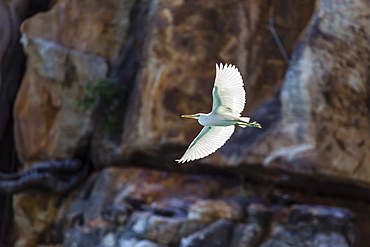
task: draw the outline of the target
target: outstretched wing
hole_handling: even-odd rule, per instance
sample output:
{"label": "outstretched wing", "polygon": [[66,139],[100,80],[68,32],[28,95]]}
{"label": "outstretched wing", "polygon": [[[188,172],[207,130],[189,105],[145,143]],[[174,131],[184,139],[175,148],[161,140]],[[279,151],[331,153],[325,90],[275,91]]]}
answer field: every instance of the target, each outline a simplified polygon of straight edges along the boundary
{"label": "outstretched wing", "polygon": [[213,101],[212,112],[217,113],[225,112],[229,112],[240,115],[244,108],[245,104],[245,92],[244,87],[243,80],[239,71],[234,65],[220,64],[220,66],[216,65],[216,73],[215,82],[212,94],[213,96]]}
{"label": "outstretched wing", "polygon": [[195,139],[192,141],[184,155],[176,162],[183,163],[191,161],[205,157],[211,154],[225,144],[225,143],[230,137],[234,133],[235,126],[233,125],[225,127],[217,127],[205,126]]}

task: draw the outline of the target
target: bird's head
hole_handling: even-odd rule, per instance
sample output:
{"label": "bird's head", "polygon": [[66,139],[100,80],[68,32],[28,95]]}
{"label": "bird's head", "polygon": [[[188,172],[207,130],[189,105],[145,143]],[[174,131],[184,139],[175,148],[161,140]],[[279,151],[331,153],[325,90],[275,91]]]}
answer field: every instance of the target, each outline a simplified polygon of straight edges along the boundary
{"label": "bird's head", "polygon": [[198,114],[188,115],[183,115],[180,117],[186,118],[199,119],[199,117],[203,114],[201,113],[196,113]]}

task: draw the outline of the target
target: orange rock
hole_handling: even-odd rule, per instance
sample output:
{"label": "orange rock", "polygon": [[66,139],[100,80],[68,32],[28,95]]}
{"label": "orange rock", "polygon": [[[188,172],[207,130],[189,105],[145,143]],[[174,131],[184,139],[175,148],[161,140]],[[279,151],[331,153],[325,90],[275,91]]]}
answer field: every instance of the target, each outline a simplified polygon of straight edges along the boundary
{"label": "orange rock", "polygon": [[37,191],[29,191],[21,193],[14,196],[13,206],[15,214],[15,224],[16,224],[19,236],[14,246],[37,246],[39,242],[45,242],[45,239],[42,238],[43,234],[44,234],[50,230],[50,227],[57,213],[57,209],[54,204],[57,198],[56,194],[52,192],[47,192],[41,193]]}
{"label": "orange rock", "polygon": [[241,220],[243,217],[243,209],[240,204],[230,201],[231,202],[220,200],[198,200],[191,206],[188,214],[188,218],[190,219],[208,222],[213,221],[220,219]]}
{"label": "orange rock", "polygon": [[84,91],[83,83],[89,80],[94,81],[107,76],[109,65],[115,62],[126,41],[126,36],[130,21],[130,11],[133,1],[126,1],[122,4],[117,1],[104,2],[104,6],[97,2],[89,2],[88,6],[80,1],[64,0],[57,3],[50,11],[36,15],[26,20],[22,25],[21,29],[23,33],[22,41],[28,57],[26,74],[16,100],[14,112],[17,150],[22,161],[71,158],[86,148],[91,132],[91,118],[89,114],[84,115],[77,106],[76,100]]}
{"label": "orange rock", "polygon": [[105,1],[103,5],[100,1],[84,2],[76,0],[59,0],[50,11],[38,14],[26,20],[22,25],[22,31],[31,39],[41,38],[58,44],[70,50],[76,50],[91,55],[95,55],[107,59],[109,63],[113,63],[117,58],[126,40],[127,31],[130,23],[130,12],[133,2],[132,0],[123,2],[112,0]]}
{"label": "orange rock", "polygon": [[[115,164],[125,162],[149,163],[156,166],[164,166],[163,162],[167,164],[175,165],[174,160],[179,157],[192,139],[198,134],[201,127],[194,121],[182,121],[179,115],[194,112],[206,112],[211,110],[211,92],[214,81],[215,62],[234,63],[239,68],[244,78],[248,95],[248,112],[257,105],[261,99],[269,98],[273,93],[275,86],[281,82],[285,69],[285,63],[264,22],[268,19],[266,5],[262,2],[247,3],[217,2],[192,2],[172,0],[152,5],[146,22],[139,24],[148,31],[142,51],[144,55],[130,98],[120,144],[97,136],[94,140],[93,151],[94,160],[99,164]],[[285,12],[277,9],[276,14],[285,26],[293,25],[296,29],[280,33],[290,42],[294,42],[310,17],[313,5],[303,4],[298,7],[301,14],[294,17],[297,22],[285,20]],[[219,163],[209,160],[204,163],[213,165]],[[227,162],[222,167],[230,166]]]}
{"label": "orange rock", "polygon": [[[18,153],[23,161],[41,160],[50,159],[64,159],[74,157],[77,152],[84,149],[87,144],[87,140],[88,136],[91,131],[91,120],[89,114],[84,115],[77,106],[77,99],[80,95],[83,89],[81,82],[89,79],[93,80],[105,76],[107,72],[107,65],[105,60],[101,58],[66,49],[66,48],[46,40],[41,39],[28,41],[27,40],[26,49],[30,58],[28,63],[28,67],[20,89],[18,93],[14,108],[16,144]],[[88,66],[83,70],[76,69],[82,66]],[[75,71],[72,76],[71,70]],[[62,63],[68,57],[67,61]]]}
{"label": "orange rock", "polygon": [[370,28],[364,15],[368,10],[368,5],[364,2],[358,2],[347,9],[343,2],[337,2],[333,5],[320,4],[310,31],[305,34],[304,40],[295,52],[295,57],[285,77],[281,91],[281,119],[273,126],[271,131],[255,144],[253,148],[241,151],[236,158],[238,165],[244,165],[260,163],[267,168],[278,168],[286,171],[315,176],[320,175],[331,178],[364,182],[370,182],[370,170],[368,165],[370,161],[370,124],[368,116],[370,111],[368,92],[370,57],[368,50],[369,42],[363,37],[370,34]]}

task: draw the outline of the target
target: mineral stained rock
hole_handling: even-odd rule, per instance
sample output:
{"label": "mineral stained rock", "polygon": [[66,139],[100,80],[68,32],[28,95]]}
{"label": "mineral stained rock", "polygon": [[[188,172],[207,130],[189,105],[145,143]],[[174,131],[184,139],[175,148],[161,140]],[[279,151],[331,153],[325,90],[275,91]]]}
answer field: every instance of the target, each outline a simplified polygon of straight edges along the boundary
{"label": "mineral stained rock", "polygon": [[[293,44],[311,16],[314,5],[307,0],[298,5],[290,5],[291,11],[302,14],[286,17],[283,1],[275,4],[239,2],[216,1],[208,2],[186,1],[160,1],[148,6],[148,18],[141,23],[142,30],[146,30],[145,45],[140,49],[144,55],[128,104],[120,144],[99,138],[94,139],[93,150],[94,161],[99,164],[118,164],[124,162],[146,162],[158,167],[157,159],[166,164],[173,164],[173,160],[181,155],[188,144],[201,128],[196,121],[183,121],[179,115],[194,112],[209,112],[212,101],[211,93],[214,80],[216,62],[231,63],[236,64],[244,77],[248,96],[248,113],[262,101],[270,97],[281,83],[286,65],[267,27],[260,27],[261,23],[269,18],[270,11],[272,18],[276,18],[279,22],[278,31],[290,52],[293,48]],[[225,161],[224,168],[230,164]],[[212,157],[208,164],[213,162]]]}
{"label": "mineral stained rock", "polygon": [[[126,164],[186,170],[188,166],[175,167],[174,159],[179,157],[201,128],[197,123],[179,119],[181,114],[210,111],[215,62],[234,63],[241,70],[248,94],[246,113],[263,125],[263,130],[239,129],[226,145],[213,155],[193,163],[194,170],[201,171],[207,165],[247,176],[252,169],[259,170],[263,176],[279,169],[280,175],[271,179],[288,181],[287,177],[292,176],[298,181],[304,175],[368,185],[370,181],[369,128],[369,71],[370,64],[368,15],[370,7],[367,0],[337,0],[307,1],[186,1],[179,0],[100,1],[59,0],[50,11],[33,16],[24,22],[21,28],[23,45],[27,56],[27,68],[14,108],[16,144],[19,157],[28,167],[33,161],[87,157],[99,168]],[[356,246],[355,219],[350,211],[339,208],[308,205],[276,205],[240,200],[240,188],[228,188],[225,182],[210,176],[178,173],[137,168],[106,168],[91,175],[84,185],[61,200],[58,210],[52,205],[57,199],[55,194],[44,192],[32,198],[33,192],[22,193],[15,198],[19,233],[18,246],[36,246],[39,242],[83,246],[224,246],[228,242],[233,247],[250,246],[304,246]],[[121,66],[125,66],[127,90],[121,130],[113,138],[95,133],[91,111],[84,115],[75,102],[85,91],[84,82],[109,76],[112,71],[119,71]],[[292,55],[289,65],[284,61],[272,37],[268,23],[271,18],[286,50]]]}
{"label": "mineral stained rock", "polygon": [[[280,120],[276,121],[267,133],[253,139],[248,131],[244,132],[229,141],[228,146],[215,155],[212,161],[235,166],[246,166],[252,164],[261,164],[267,168],[279,168],[286,171],[314,175],[323,175],[341,179],[363,182],[370,182],[369,166],[370,160],[369,91],[370,93],[369,74],[370,59],[369,40],[370,30],[366,13],[369,9],[368,1],[337,1],[323,0],[303,36],[302,41],[295,50],[284,79],[280,94],[281,107]],[[262,104],[261,109],[256,110],[256,116],[263,117],[266,110]],[[247,139],[254,144],[243,145]]]}
{"label": "mineral stained rock", "polygon": [[297,205],[290,208],[285,212],[280,215],[284,217],[284,213],[288,215],[287,220],[282,218],[275,223],[281,223],[277,225],[272,230],[272,234],[268,240],[261,245],[261,247],[312,246],[330,246],[347,247],[355,245],[354,241],[353,215],[347,211],[342,209],[322,206],[302,205]]}
{"label": "mineral stained rock", "polygon": [[[240,187],[226,186],[227,181],[218,179],[211,179],[207,176],[197,176],[138,168],[104,168],[101,173],[92,175],[87,184],[66,198],[62,206],[57,211],[56,216],[50,227],[50,232],[43,235],[50,238],[55,229],[61,229],[66,233],[63,246],[72,246],[72,242],[79,246],[87,246],[86,244],[97,246],[135,246],[140,239],[161,246],[180,246],[184,247],[219,246],[241,247],[246,246],[272,246],[276,243],[282,246],[312,246],[350,246],[356,246],[356,217],[348,210],[336,207],[311,205],[307,204],[295,205],[268,205],[262,202],[254,202],[250,199],[236,199],[240,192]],[[174,200],[179,197],[188,202],[189,206],[183,209],[188,214],[163,216],[153,209],[163,202]],[[99,216],[101,212],[106,212],[104,205],[112,205],[116,207],[109,206],[111,211],[120,208],[131,208],[131,210],[124,210],[127,220],[120,222]],[[200,207],[204,210],[206,203],[210,208],[212,200],[215,207],[220,206],[220,211],[210,210],[208,215],[200,214],[194,219],[194,210]],[[228,215],[220,215],[220,213],[234,211],[237,217]],[[140,208],[134,207],[134,200],[142,202]],[[156,188],[157,192],[152,194],[152,188]],[[239,211],[247,212],[242,215]]]}
{"label": "mineral stained rock", "polygon": [[14,108],[16,143],[19,156],[24,161],[73,158],[86,150],[92,130],[90,114],[83,114],[76,101],[84,93],[84,83],[107,77],[108,67],[114,63],[125,44],[130,15],[129,14],[133,1],[109,1],[101,5],[99,1],[85,3],[80,1],[68,0],[66,1],[58,1],[50,11],[38,14],[26,20],[22,25],[22,42],[28,57],[27,68]]}
{"label": "mineral stained rock", "polygon": [[[107,76],[109,66],[113,66],[124,46],[128,44],[133,32],[129,32],[130,20],[132,12],[145,17],[135,19],[135,28],[145,27],[141,38],[145,39],[135,51],[144,54],[127,101],[122,133],[117,133],[114,140],[96,135],[92,139],[92,159],[97,167],[128,162],[144,162],[161,167],[168,165],[181,153],[200,128],[196,122],[179,120],[182,113],[202,111],[207,112],[206,106],[211,104],[210,94],[213,82],[214,63],[218,61],[236,63],[245,78],[247,91],[254,92],[248,101],[249,111],[267,127],[260,130],[239,130],[219,152],[198,162],[204,164],[226,168],[261,164],[266,168],[280,168],[287,171],[313,175],[319,174],[349,180],[368,181],[369,143],[368,102],[369,86],[368,80],[369,53],[367,37],[370,31],[365,14],[368,8],[366,1],[359,1],[347,6],[347,0],[337,1],[325,0],[318,4],[316,12],[308,24],[314,6],[305,2],[291,11],[296,12],[305,5],[308,11],[301,15],[292,15],[295,25],[294,32],[288,34],[282,32],[282,41],[293,54],[288,70],[282,83],[285,66],[276,46],[274,52],[262,51],[262,47],[269,33],[260,31],[257,27],[261,20],[274,18],[279,32],[279,25],[288,25],[280,5],[229,3],[218,1],[212,3],[175,1],[134,3],[130,0],[119,4],[113,0],[102,8],[94,1],[86,9],[84,3],[68,0],[60,1],[48,12],[34,16],[22,24],[23,42],[28,58],[27,71],[15,105],[15,126],[17,150],[23,161],[57,158],[71,158],[86,151],[92,134],[92,123],[90,114],[82,115],[75,102],[76,98],[82,94],[81,82]],[[302,40],[294,51],[291,46],[297,41],[299,33],[304,30]],[[275,71],[263,79],[264,75],[259,70]],[[81,20],[72,25],[74,18]]]}
{"label": "mineral stained rock", "polygon": [[[13,128],[13,106],[18,89],[21,81],[24,68],[24,64],[25,58],[19,41],[20,35],[19,28],[22,20],[26,17],[28,4],[29,0],[11,0],[9,1],[0,1],[0,90],[0,172],[15,172],[19,164],[16,157]],[[1,228],[0,246],[6,247],[11,246],[15,236],[14,236],[12,201],[12,197],[9,195],[6,196],[0,195],[0,221],[5,227]]]}

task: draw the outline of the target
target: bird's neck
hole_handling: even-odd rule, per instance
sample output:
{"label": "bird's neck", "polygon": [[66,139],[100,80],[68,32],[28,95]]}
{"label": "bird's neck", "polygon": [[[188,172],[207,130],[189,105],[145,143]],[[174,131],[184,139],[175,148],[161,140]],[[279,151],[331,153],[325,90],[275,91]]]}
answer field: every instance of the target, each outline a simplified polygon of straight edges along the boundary
{"label": "bird's neck", "polygon": [[210,114],[201,113],[198,119],[198,122],[202,125],[206,125],[207,123],[207,117],[211,114],[209,113]]}

